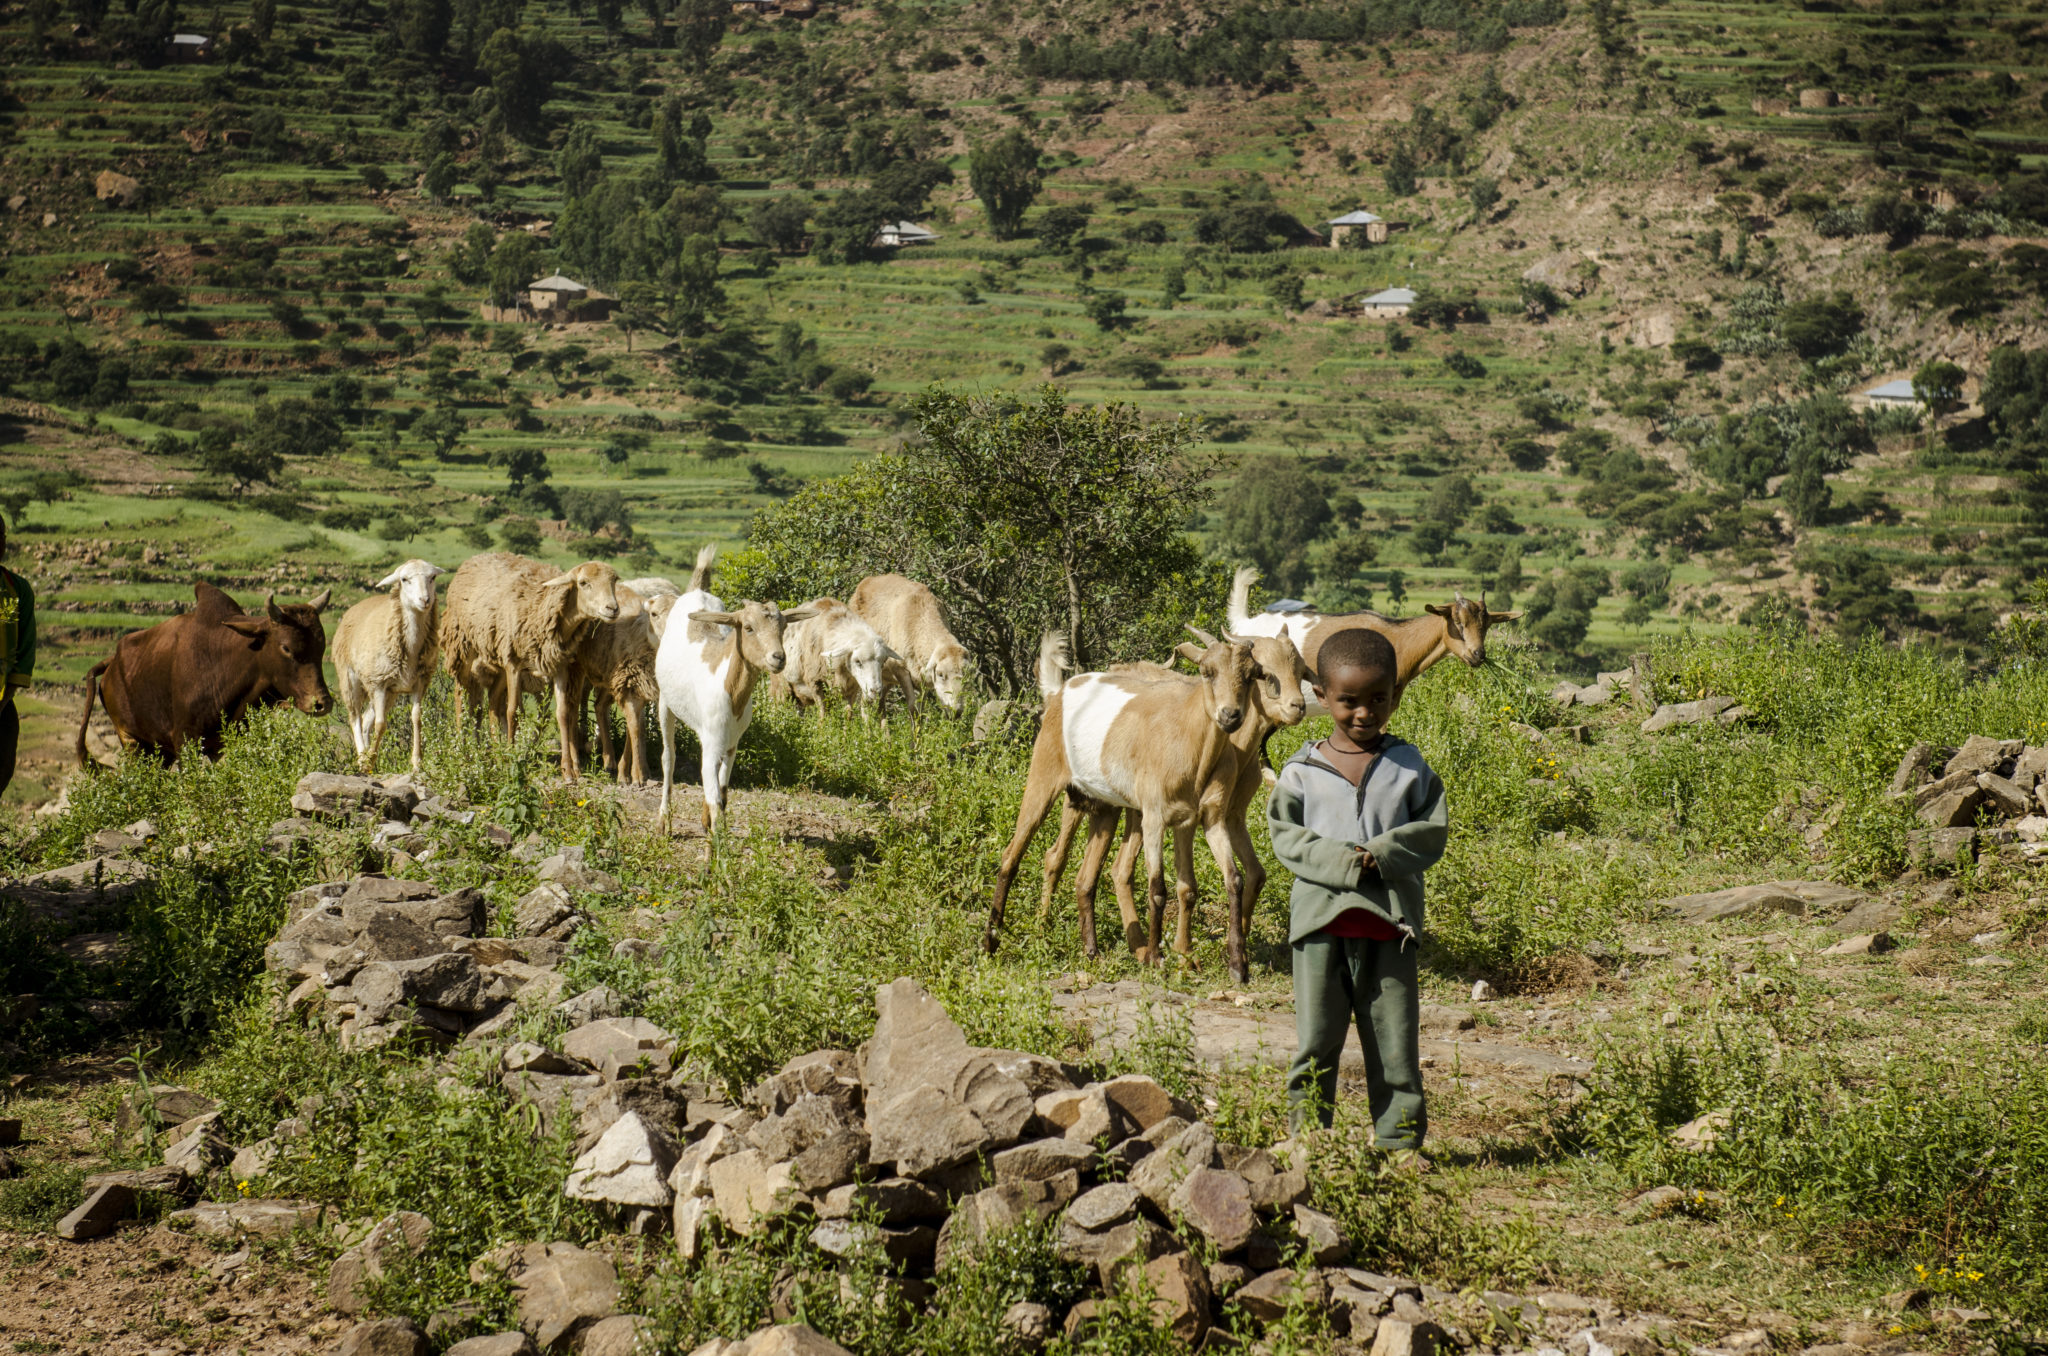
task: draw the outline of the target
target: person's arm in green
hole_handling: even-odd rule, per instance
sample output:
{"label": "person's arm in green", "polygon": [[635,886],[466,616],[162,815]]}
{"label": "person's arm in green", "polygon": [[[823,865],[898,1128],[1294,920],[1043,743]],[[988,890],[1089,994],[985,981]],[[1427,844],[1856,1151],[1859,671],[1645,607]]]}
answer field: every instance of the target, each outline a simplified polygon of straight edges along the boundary
{"label": "person's arm in green", "polygon": [[37,637],[33,590],[26,578],[10,572],[18,605],[13,653],[10,657],[5,683],[6,697],[11,697],[32,680],[36,661]]}

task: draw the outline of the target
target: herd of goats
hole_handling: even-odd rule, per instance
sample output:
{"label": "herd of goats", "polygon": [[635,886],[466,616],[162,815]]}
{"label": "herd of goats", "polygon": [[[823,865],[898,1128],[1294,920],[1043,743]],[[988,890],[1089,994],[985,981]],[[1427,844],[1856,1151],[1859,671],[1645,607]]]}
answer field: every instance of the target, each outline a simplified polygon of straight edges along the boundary
{"label": "herd of goats", "polygon": [[[897,691],[913,713],[922,698],[959,713],[972,664],[929,587],[894,573],[866,578],[845,603],[827,596],[785,611],[771,600],[725,605],[710,589],[717,553],[707,545],[684,588],[660,576],[622,581],[613,566],[591,561],[566,570],[506,552],[473,556],[452,573],[443,599],[436,581],[447,571],[419,558],[403,563],[341,617],[330,656],[363,770],[374,768],[393,702],[411,697],[412,770],[420,769],[423,703],[437,667],[446,669],[479,728],[486,710],[509,741],[525,695],[553,689],[563,777],[578,778],[584,762],[583,716],[593,697],[601,763],[619,780],[648,781],[644,718],[651,704],[661,741],[661,830],[669,831],[676,721],[687,724],[700,742],[703,827],[715,836],[725,816],[733,763],[764,674],[774,694],[814,707],[827,687],[865,714]],[[1245,818],[1267,769],[1263,747],[1271,733],[1318,710],[1313,688],[1316,657],[1331,634],[1362,626],[1385,634],[1395,647],[1397,691],[1446,655],[1480,665],[1488,626],[1516,617],[1459,595],[1406,620],[1373,614],[1249,613],[1250,569],[1237,573],[1223,637],[1199,630],[1176,650],[1197,672],[1140,662],[1070,677],[1065,637],[1045,635],[1036,674],[1045,704],[1014,837],[1002,857],[984,945],[994,950],[1009,890],[1026,848],[1055,801],[1064,796],[1063,823],[1043,866],[1048,907],[1082,820],[1089,826],[1076,893],[1084,950],[1095,955],[1094,890],[1120,819],[1126,828],[1112,877],[1129,945],[1148,959],[1158,957],[1165,904],[1164,833],[1176,831],[1177,951],[1187,954],[1193,894],[1192,830],[1203,832],[1226,886],[1226,964],[1241,980],[1248,971],[1243,939],[1264,879]],[[316,717],[332,709],[322,664],[329,655],[321,617],[331,593],[249,614],[213,585],[197,583],[193,610],[122,638],[113,656],[90,670],[76,747],[81,766],[96,693],[125,749],[174,761],[187,741],[218,758],[224,730],[256,706],[289,703]],[[1148,873],[1149,928],[1138,920],[1131,877],[1141,849]],[[627,746],[615,748],[609,714],[623,713]]]}

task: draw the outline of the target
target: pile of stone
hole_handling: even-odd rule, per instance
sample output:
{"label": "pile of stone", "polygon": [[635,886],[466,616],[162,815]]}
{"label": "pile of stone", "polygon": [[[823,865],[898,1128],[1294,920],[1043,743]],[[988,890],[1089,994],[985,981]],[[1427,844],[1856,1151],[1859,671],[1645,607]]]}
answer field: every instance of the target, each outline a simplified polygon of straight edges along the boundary
{"label": "pile of stone", "polygon": [[[512,1023],[522,1005],[554,1002],[561,997],[561,981],[555,971],[576,931],[590,921],[575,903],[582,894],[618,894],[618,881],[588,863],[582,848],[571,845],[537,862],[538,885],[514,904],[515,937],[488,937],[485,895],[473,886],[445,892],[431,882],[374,874],[307,887],[289,897],[286,927],[266,949],[266,966],[290,984],[287,1011],[317,1011],[338,1032],[346,1049],[369,1049],[403,1040],[447,1047],[462,1039],[485,1040]],[[307,815],[373,818],[393,860],[424,861],[435,849],[413,830],[418,820],[467,818],[475,813],[420,794],[410,782],[319,774],[304,778],[292,803]]]}
{"label": "pile of stone", "polygon": [[[374,857],[390,871],[401,872],[418,862],[432,861],[442,849],[426,832],[437,822],[465,825],[475,822],[476,812],[430,793],[406,776],[383,778],[317,772],[300,779],[291,802],[294,816],[272,824],[267,834],[266,850],[276,855],[288,855],[342,824],[371,829]],[[499,825],[486,823],[481,830],[485,837],[507,847],[514,845],[513,835]]]}
{"label": "pile of stone", "polygon": [[1959,749],[1917,744],[1903,756],[1887,793],[1895,800],[1910,800],[1920,826],[1908,832],[1909,846],[1915,858],[1930,857],[1940,863],[1978,855],[1981,846],[2017,844],[2023,857],[2033,861],[2048,853],[2048,747],[2030,747],[2020,740],[2001,740],[1973,734]]}
{"label": "pile of stone", "polygon": [[[501,1052],[506,1090],[576,1119],[580,1151],[563,1189],[632,1234],[669,1232],[684,1263],[698,1264],[719,1232],[748,1237],[778,1223],[803,1228],[821,1255],[851,1262],[856,1251],[881,1252],[895,1267],[886,1284],[906,1305],[928,1305],[938,1269],[997,1233],[1033,1221],[1052,1229],[1060,1255],[1091,1270],[1096,1287],[1063,1314],[1027,1302],[1003,1319],[1021,1351],[1089,1328],[1110,1289],[1141,1283],[1158,1321],[1191,1347],[1203,1340],[1226,1301],[1262,1324],[1305,1302],[1323,1310],[1347,1350],[1413,1356],[1443,1347],[1544,1346],[1590,1331],[1607,1346],[1636,1352],[1676,1342],[1675,1325],[1650,1316],[1624,1323],[1614,1306],[1564,1295],[1459,1296],[1351,1265],[1351,1245],[1338,1222],[1310,1205],[1308,1176],[1288,1145],[1272,1151],[1225,1142],[1194,1108],[1142,1074],[1090,1082],[1080,1070],[1034,1053],[974,1047],[938,1001],[904,978],[878,990],[876,1034],[860,1051],[820,1050],[795,1058],[732,1105],[682,1075],[666,1076],[675,1042],[646,1019],[597,1015],[548,1048],[526,1041]],[[520,1331],[464,1341],[462,1356],[510,1356],[532,1350],[629,1351],[646,1320],[620,1312],[617,1274],[603,1253],[564,1243],[501,1246],[471,1264],[479,1283],[501,1276],[517,1296]],[[377,1224],[335,1263],[329,1298],[343,1311],[360,1311],[364,1281],[381,1273],[395,1249],[419,1248],[432,1228],[424,1218],[396,1215]],[[770,1310],[779,1323],[739,1342],[718,1339],[701,1349],[707,1356],[840,1350],[792,1320],[792,1280]],[[466,1331],[452,1310],[419,1329],[393,1319],[345,1351],[424,1351]],[[603,990],[571,999],[601,1013]]]}

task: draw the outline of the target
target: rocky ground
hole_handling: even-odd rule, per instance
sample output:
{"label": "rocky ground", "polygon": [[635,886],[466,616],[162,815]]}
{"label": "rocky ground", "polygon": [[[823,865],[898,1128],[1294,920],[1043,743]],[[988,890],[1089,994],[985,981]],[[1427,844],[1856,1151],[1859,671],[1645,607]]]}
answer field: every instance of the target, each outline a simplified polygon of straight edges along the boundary
{"label": "rocky ground", "polygon": [[[367,1315],[377,1278],[434,1230],[424,1214],[353,1220],[263,1191],[266,1173],[295,1140],[322,1134],[319,1098],[245,1144],[221,1139],[211,1100],[178,1086],[127,1087],[109,1062],[80,1062],[16,1080],[23,1119],[0,1121],[0,1159],[71,1163],[89,1174],[56,1236],[0,1232],[0,1331],[18,1352],[297,1351],[336,1342],[349,1354],[422,1353],[460,1339],[463,1356],[569,1349],[595,1356],[632,1351],[646,1320],[622,1309],[621,1261],[638,1269],[651,1242],[691,1263],[720,1232],[745,1237],[773,1220],[797,1218],[825,1257],[879,1249],[902,1269],[890,1293],[915,1306],[948,1256],[1006,1227],[1054,1219],[1061,1256],[1089,1266],[1096,1285],[1063,1313],[1020,1305],[1004,1318],[1020,1349],[1085,1335],[1106,1301],[1140,1275],[1157,1321],[1190,1346],[1245,1336],[1308,1305],[1342,1350],[1404,1356],[1447,1350],[1641,1356],[1662,1349],[1743,1356],[1800,1345],[1819,1356],[1959,1348],[1982,1315],[1905,1291],[1886,1300],[1908,1323],[1867,1308],[1825,1332],[1768,1309],[1643,1304],[1641,1277],[1617,1277],[1609,1297],[1552,1291],[1457,1293],[1352,1266],[1352,1240],[1309,1200],[1323,1146],[1313,1137],[1256,1149],[1218,1136],[1215,1099],[1188,1103],[1141,1074],[1105,1080],[1042,1054],[975,1048],[936,1001],[909,979],[878,992],[875,1037],[859,1050],[815,1050],[731,1100],[675,1063],[675,1038],[603,986],[570,993],[559,968],[571,939],[597,909],[658,934],[662,910],[635,902],[582,852],[481,825],[540,881],[497,916],[476,887],[442,890],[431,877],[449,826],[476,827],[479,813],[407,780],[310,775],[269,839],[284,854],[347,823],[370,828],[380,870],[299,890],[266,956],[281,1011],[316,1016],[347,1049],[405,1048],[430,1061],[481,1051],[495,1066],[494,1094],[533,1103],[544,1126],[573,1122],[579,1155],[564,1192],[598,1206],[617,1229],[610,1243],[505,1246],[474,1258],[471,1273],[513,1287],[519,1330],[474,1335],[474,1315],[451,1309],[414,1322]],[[1480,983],[1466,1001],[1424,1007],[1424,1062],[1447,1157],[1538,1103],[1580,1095],[1602,1032],[1621,1009],[1665,1005],[1668,1026],[1700,992],[1758,981],[1784,961],[1829,975],[1844,1012],[1922,1001],[1933,1018],[2007,995],[2000,914],[1956,907],[1954,884],[1909,877],[1882,894],[1804,880],[1767,881],[1663,901],[1659,923],[1617,951],[1592,945],[1543,997],[1502,996]],[[1051,980],[1059,1015],[1098,1049],[1118,1046],[1169,1013],[1204,1064],[1226,1073],[1282,1063],[1293,1048],[1290,1004],[1276,986],[1189,992],[1073,971]],[[2048,751],[1977,739],[1955,750],[1915,748],[1893,783],[1933,832],[1971,835],[1966,847],[2031,856]],[[8,887],[8,895],[73,932],[65,949],[84,963],[122,954],[122,935],[96,929],[144,885],[148,823],[99,834],[86,861]],[[783,837],[841,843],[858,808],[789,802],[760,822]],[[1597,1227],[1616,1231],[1689,1217],[1701,1203],[1668,1186],[1615,1204]],[[838,1351],[801,1324],[781,1324],[712,1353]],[[90,1172],[140,1143],[162,1166]],[[1965,806],[2015,816],[2018,826],[1983,830],[1962,822]],[[628,934],[614,956],[658,962],[661,942]],[[1708,1115],[1677,1133],[1704,1148],[1724,1123]],[[521,1040],[522,1021],[540,1013],[553,1037]]]}

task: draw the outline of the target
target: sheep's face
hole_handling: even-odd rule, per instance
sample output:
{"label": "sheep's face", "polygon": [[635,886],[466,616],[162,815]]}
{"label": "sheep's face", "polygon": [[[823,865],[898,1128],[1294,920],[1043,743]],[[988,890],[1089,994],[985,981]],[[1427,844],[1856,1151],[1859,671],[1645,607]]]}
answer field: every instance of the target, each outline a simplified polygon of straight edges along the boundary
{"label": "sheep's face", "polygon": [[1312,680],[1309,671],[1293,641],[1284,634],[1277,637],[1252,639],[1251,647],[1259,672],[1252,690],[1252,700],[1269,723],[1281,726],[1297,725],[1307,714],[1307,699],[1303,684]]}
{"label": "sheep's face", "polygon": [[378,588],[393,589],[400,606],[406,610],[422,614],[434,606],[436,591],[436,579],[446,571],[422,559],[411,559],[376,584]]}
{"label": "sheep's face", "polygon": [[1445,620],[1445,648],[1473,668],[1480,667],[1485,661],[1485,637],[1490,625],[1517,619],[1521,612],[1489,612],[1483,597],[1477,601],[1466,599],[1460,593],[1451,604],[1427,604],[1424,610]]}
{"label": "sheep's face", "polygon": [[849,654],[848,665],[863,702],[874,703],[880,701],[884,688],[886,662],[891,653],[878,640],[868,639],[858,646]]}
{"label": "sheep's face", "polygon": [[677,599],[675,595],[659,594],[644,603],[653,635],[658,643],[663,637],[670,614]]}
{"label": "sheep's face", "polygon": [[964,652],[955,650],[940,655],[932,664],[932,688],[939,701],[948,710],[956,713],[961,710],[963,689],[967,664]]}
{"label": "sheep's face", "polygon": [[585,562],[552,584],[560,584],[571,592],[575,613],[585,620],[609,623],[617,619],[620,613],[619,576],[612,566],[599,562]]}

